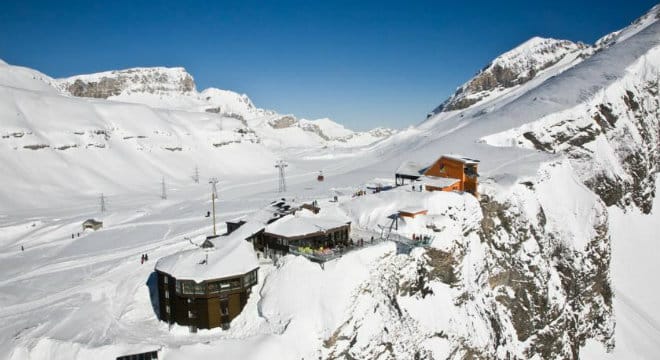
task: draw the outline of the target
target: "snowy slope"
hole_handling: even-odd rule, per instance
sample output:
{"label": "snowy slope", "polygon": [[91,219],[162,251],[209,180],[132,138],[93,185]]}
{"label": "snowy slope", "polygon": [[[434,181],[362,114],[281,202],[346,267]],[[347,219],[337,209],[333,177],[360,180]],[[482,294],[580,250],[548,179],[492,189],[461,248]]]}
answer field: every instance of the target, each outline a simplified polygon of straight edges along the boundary
{"label": "snowy slope", "polygon": [[[141,68],[79,76],[63,80],[54,80],[36,71],[3,63],[0,67],[0,154],[3,172],[0,179],[8,187],[0,196],[0,206],[6,209],[20,206],[30,208],[42,203],[43,195],[57,203],[71,197],[88,197],[94,194],[132,191],[139,193],[154,186],[163,175],[174,184],[189,183],[193,168],[197,166],[204,177],[217,176],[230,180],[250,174],[258,177],[271,173],[276,158],[289,158],[288,152],[313,151],[321,153],[331,151],[334,146],[353,148],[363,147],[387,137],[390,132],[358,133],[346,130],[341,138],[330,138],[321,131],[313,131],[300,126],[294,117],[255,108],[247,96],[219,89],[207,89],[200,93],[196,91],[192,77],[181,68]],[[343,127],[327,119],[322,121],[330,131]],[[17,195],[32,193],[34,198],[25,200]]]}
{"label": "snowy slope", "polygon": [[[249,359],[369,359],[496,358],[501,359],[656,358],[658,349],[658,288],[648,274],[655,272],[653,229],[657,228],[658,115],[657,76],[660,65],[660,28],[655,9],[621,34],[631,34],[578,63],[539,75],[465,109],[437,113],[424,123],[368,145],[346,148],[314,142],[315,132],[302,130],[297,119],[267,115],[243,119],[211,113],[157,109],[145,105],[68,97],[5,86],[0,101],[3,135],[2,202],[20,205],[0,211],[0,359],[82,358],[99,354],[110,358],[144,349],[160,349],[162,359],[219,357]],[[319,200],[321,216],[350,218],[355,239],[376,237],[391,224],[390,215],[405,207],[425,207],[428,215],[401,222],[396,236],[427,235],[433,238],[431,247],[397,255],[394,242],[378,242],[327,263],[323,268],[300,257],[286,256],[273,264],[261,263],[259,282],[242,313],[227,332],[219,329],[189,334],[187,329],[158,322],[153,305],[153,264],[139,265],[139,255],[148,251],[151,260],[193,248],[212,228],[204,214],[209,207],[207,184],[184,181],[193,160],[203,159],[204,174],[221,174],[219,210],[220,220],[248,217],[277,196],[300,201]],[[431,162],[444,153],[458,153],[480,159],[480,200],[468,194],[413,192],[408,186],[358,197],[351,196],[367,184],[390,182],[395,169],[404,161]],[[20,146],[72,142],[72,134],[89,144],[107,145],[118,152],[105,153],[95,145],[73,158],[66,154],[82,147],[48,151]],[[88,189],[106,183],[116,187],[106,213],[101,214],[92,190],[84,197],[75,196],[86,180]],[[275,194],[274,158],[285,155],[291,163],[287,194]],[[202,143],[227,132],[252,140],[207,149]],[[175,180],[167,200],[157,200],[159,173],[168,169]],[[104,219],[104,230],[71,236],[89,216]],[[607,183],[621,190],[621,197],[612,203],[598,185]],[[343,130],[323,121],[314,123],[321,131],[341,135]],[[157,150],[175,141],[192,152]],[[43,173],[45,192],[21,181],[38,179]],[[322,168],[326,181],[317,183],[315,173]],[[136,152],[130,140],[151,151]],[[594,174],[603,175],[598,182],[589,181]],[[150,138],[126,138],[144,133]]]}

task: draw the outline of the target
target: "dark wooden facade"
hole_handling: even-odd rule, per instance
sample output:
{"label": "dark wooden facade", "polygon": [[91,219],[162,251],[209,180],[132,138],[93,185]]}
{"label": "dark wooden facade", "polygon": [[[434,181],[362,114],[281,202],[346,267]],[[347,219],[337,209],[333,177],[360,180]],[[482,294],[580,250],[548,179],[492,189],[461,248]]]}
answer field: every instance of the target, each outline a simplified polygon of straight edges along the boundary
{"label": "dark wooden facade", "polygon": [[251,288],[258,283],[257,268],[245,274],[229,277],[207,280],[201,283],[196,283],[191,280],[179,280],[166,273],[157,271],[158,283],[160,320],[188,327],[194,332],[198,329],[209,329],[217,327],[229,328],[230,321],[238,316],[243,309],[251,292]]}

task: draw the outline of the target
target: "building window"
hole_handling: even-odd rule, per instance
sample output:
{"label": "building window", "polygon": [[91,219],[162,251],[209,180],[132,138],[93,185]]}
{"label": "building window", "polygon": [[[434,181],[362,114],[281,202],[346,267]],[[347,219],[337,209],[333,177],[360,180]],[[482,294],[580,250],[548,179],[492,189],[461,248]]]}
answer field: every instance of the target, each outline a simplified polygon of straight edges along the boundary
{"label": "building window", "polygon": [[193,294],[194,292],[194,287],[192,282],[190,281],[185,281],[183,282],[182,283],[182,290],[183,294]]}
{"label": "building window", "polygon": [[194,312],[190,311],[188,311],[188,316],[190,319],[194,319],[195,317],[195,316]]}
{"label": "building window", "polygon": [[170,306],[168,305],[167,304],[165,310],[166,308],[166,313],[169,314],[170,314]]}
{"label": "building window", "polygon": [[257,271],[255,270],[246,274],[246,275],[244,278],[244,286],[247,287],[254,285],[257,283]]}
{"label": "building window", "polygon": [[168,276],[164,276],[163,281],[164,284],[168,284]]}
{"label": "building window", "polygon": [[241,282],[240,278],[235,278],[237,279],[226,280],[219,282],[219,285],[221,290],[225,290],[236,289],[241,287]]}
{"label": "building window", "polygon": [[208,284],[208,292],[212,294],[220,292],[220,286],[218,282],[211,282],[209,283]]}
{"label": "building window", "polygon": [[165,290],[165,298],[168,299],[169,299],[169,291],[167,290]]}
{"label": "building window", "polygon": [[221,315],[226,316],[230,315],[229,314],[229,311],[228,307],[221,307]]}
{"label": "building window", "polygon": [[194,288],[194,290],[195,294],[202,295],[204,295],[206,291],[204,283],[199,284],[195,283]]}
{"label": "building window", "polygon": [[177,280],[176,279],[175,284],[176,292],[177,294],[181,294],[181,281]]}

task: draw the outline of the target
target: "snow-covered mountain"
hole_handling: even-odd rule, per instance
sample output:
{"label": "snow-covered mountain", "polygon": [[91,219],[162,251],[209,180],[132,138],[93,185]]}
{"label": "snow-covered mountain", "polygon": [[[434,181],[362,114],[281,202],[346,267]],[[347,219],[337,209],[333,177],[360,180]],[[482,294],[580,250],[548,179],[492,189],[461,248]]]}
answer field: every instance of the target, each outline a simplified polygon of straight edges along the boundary
{"label": "snow-covered mountain", "polygon": [[[287,152],[311,151],[322,152],[337,148],[361,148],[386,138],[394,131],[353,132],[328,119],[318,121],[319,126],[307,121],[300,122],[294,117],[256,108],[247,96],[213,88],[197,92],[191,75],[181,68],[140,68],[80,76],[64,79],[54,79],[33,70],[4,63],[0,64],[0,155],[7,170],[1,176],[4,183],[18,191],[27,191],[26,184],[40,183],[44,185],[66,188],[79,193],[94,191],[92,184],[106,184],[113,192],[127,185],[114,174],[112,169],[125,169],[124,176],[135,177],[136,181],[164,175],[174,181],[189,182],[190,170],[180,171],[198,165],[204,172],[229,177],[248,173],[259,174],[270,172],[276,158],[288,158]],[[73,179],[61,175],[62,162],[79,174]],[[14,206],[12,199],[5,197],[2,205]],[[257,170],[244,167],[246,161],[254,164]],[[41,162],[40,169],[24,166]],[[101,162],[105,165],[103,170],[97,167]]]}
{"label": "snow-covered mountain", "polygon": [[262,115],[271,115],[275,112],[257,109],[247,95],[214,88],[205,89],[202,93],[197,91],[193,77],[183,68],[179,67],[175,68],[154,67],[152,68],[135,68],[84,75],[79,75],[63,79],[59,79],[52,81],[63,93],[78,97],[98,98],[124,102],[143,104],[157,108],[198,112],[208,112],[227,115],[234,114],[246,118]]}
{"label": "snow-covered mountain", "polygon": [[514,92],[519,86],[537,78],[543,79],[554,76],[581,62],[595,53],[604,49],[635,34],[656,21],[657,15],[655,11],[650,11],[626,28],[604,36],[593,45],[549,38],[533,37],[511,50],[495,58],[474,77],[458,88],[456,92],[431,112],[433,114],[464,109],[479,103],[487,102],[509,93]]}
{"label": "snow-covered mountain", "polygon": [[433,113],[465,109],[477,103],[494,99],[509,92],[514,88],[531,80],[543,72],[555,74],[568,67],[575,65],[594,51],[591,47],[581,43],[576,43],[566,40],[558,40],[549,38],[533,37],[515,48],[497,57],[473,78],[463,85],[448,99],[435,109]]}
{"label": "snow-covered mountain", "polygon": [[[360,137],[329,120],[299,120],[287,115],[269,114],[240,118],[204,110],[147,106],[143,103],[71,97],[52,85],[58,82],[34,71],[16,67],[0,74],[0,118],[3,126],[0,201],[7,209],[0,208],[0,358],[109,357],[158,348],[165,359],[219,357],[249,359],[590,359],[655,358],[660,351],[660,290],[652,278],[659,271],[657,174],[660,167],[660,97],[660,5],[639,20],[592,47],[538,38],[497,58],[499,65],[512,71],[503,78],[488,68],[496,87],[480,91],[487,96],[462,109],[440,111],[416,126],[359,146]],[[197,161],[205,174],[221,175],[218,217],[223,220],[247,216],[275,197],[287,196],[295,201],[318,200],[321,215],[350,218],[354,238],[376,236],[392,224],[391,215],[412,205],[429,211],[425,217],[399,220],[398,236],[432,235],[432,246],[399,255],[393,242],[385,241],[349,253],[320,267],[300,256],[285,256],[273,264],[261,263],[258,285],[229,330],[215,329],[194,334],[156,320],[149,284],[152,268],[138,264],[141,252],[155,259],[194,247],[212,228],[204,214],[209,206],[207,185],[181,181],[171,186],[168,200],[158,200],[160,174],[181,180]],[[466,193],[416,192],[406,186],[363,196],[351,196],[371,183],[386,183],[403,160],[429,164],[444,153],[460,153],[479,160],[480,199]],[[287,194],[274,193],[276,173],[272,163],[282,155],[290,161]],[[104,219],[104,230],[71,238],[88,216]],[[95,195],[111,186],[110,211],[99,213]],[[316,171],[324,170],[325,181],[317,182]],[[99,190],[76,196],[85,187]],[[215,147],[223,140],[241,140]]]}

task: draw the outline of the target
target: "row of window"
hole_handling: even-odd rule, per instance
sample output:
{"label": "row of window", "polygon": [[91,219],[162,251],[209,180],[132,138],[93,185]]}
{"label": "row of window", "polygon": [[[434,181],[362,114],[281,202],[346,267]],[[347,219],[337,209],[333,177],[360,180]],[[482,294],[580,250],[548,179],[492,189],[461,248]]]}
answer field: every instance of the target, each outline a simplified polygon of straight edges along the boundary
{"label": "row of window", "polygon": [[[224,302],[225,303],[221,303],[220,310],[220,314],[224,316],[228,316],[229,314],[229,310],[228,303]],[[194,312],[189,310],[188,313],[188,317],[191,319],[197,318]],[[167,304],[165,309],[168,316],[169,316],[171,312],[169,304],[168,306]]]}
{"label": "row of window", "polygon": [[[329,241],[334,243],[348,241],[348,231],[344,230],[342,231],[337,231],[329,233],[327,236],[317,236],[313,238],[307,238],[302,241],[302,243],[308,243],[316,241],[317,242],[325,242],[325,240],[329,240]],[[279,245],[288,246],[289,244],[289,240],[285,238],[275,238],[275,243]],[[295,244],[300,244],[302,240],[294,240]]]}
{"label": "row of window", "polygon": [[[178,294],[191,295],[200,295],[215,294],[227,291],[235,290],[252,286],[257,284],[257,269],[248,273],[241,278],[237,278],[218,281],[197,283],[187,280],[176,280],[175,285],[177,295]],[[168,276],[164,276],[164,284],[168,284]],[[165,291],[165,297],[169,300],[169,292]]]}

